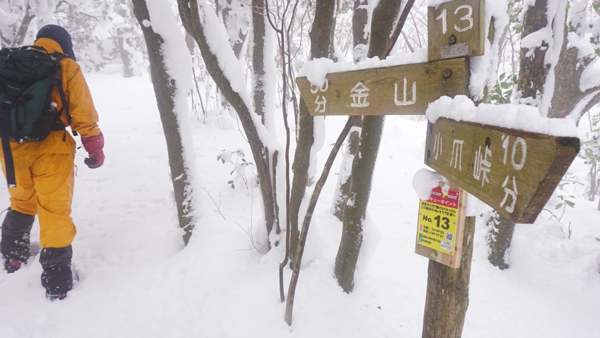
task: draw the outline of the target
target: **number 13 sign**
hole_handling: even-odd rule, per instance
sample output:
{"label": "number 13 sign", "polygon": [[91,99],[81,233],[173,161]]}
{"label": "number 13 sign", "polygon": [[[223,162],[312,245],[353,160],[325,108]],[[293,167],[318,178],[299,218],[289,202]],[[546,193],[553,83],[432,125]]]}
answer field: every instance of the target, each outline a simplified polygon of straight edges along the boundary
{"label": "number 13 sign", "polygon": [[456,233],[459,199],[459,192],[455,190],[444,191],[440,187],[433,189],[429,201],[420,201],[420,205],[417,238],[417,243],[424,246],[443,252],[450,255],[454,255],[454,248]]}
{"label": "number 13 sign", "polygon": [[455,269],[460,266],[462,252],[465,220],[466,202],[467,193],[455,184],[450,182],[450,186],[443,184],[444,188],[440,186],[433,189],[428,200],[421,200],[420,204],[415,252],[420,255],[428,258]]}
{"label": "number 13 sign", "polygon": [[428,23],[429,35],[428,33],[429,57],[429,61],[469,56],[484,55],[485,20],[484,9],[485,5],[483,0],[454,0],[435,7],[428,7]]}

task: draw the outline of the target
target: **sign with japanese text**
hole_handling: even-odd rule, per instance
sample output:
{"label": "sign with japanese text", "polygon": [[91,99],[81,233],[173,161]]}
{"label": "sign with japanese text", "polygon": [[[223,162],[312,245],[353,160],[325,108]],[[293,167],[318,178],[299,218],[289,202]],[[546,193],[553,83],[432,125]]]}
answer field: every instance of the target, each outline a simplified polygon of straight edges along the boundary
{"label": "sign with japanese text", "polygon": [[467,58],[454,59],[424,63],[369,69],[328,74],[325,83],[321,86],[312,85],[305,76],[297,78],[297,83],[304,101],[311,115],[424,115],[429,104],[443,95],[449,96],[464,95],[468,93],[469,70]]}
{"label": "sign with japanese text", "polygon": [[435,124],[428,123],[425,153],[425,163],[439,173],[457,184],[511,220],[516,223],[533,223],[543,208],[577,154],[581,145],[577,137],[559,137],[463,121],[459,122],[441,117]]}
{"label": "sign with japanese text", "polygon": [[428,7],[428,46],[429,60],[436,60],[460,57],[483,55],[485,43],[485,17],[484,13],[485,5],[483,0],[455,0],[433,7]]}
{"label": "sign with japanese text", "polygon": [[418,222],[417,236],[415,244],[415,253],[449,267],[456,269],[460,267],[463,250],[464,233],[466,218],[466,207],[467,195],[466,191],[459,187],[457,183],[445,179],[440,176],[440,187],[433,189],[427,201],[420,201],[419,217]]}
{"label": "sign with japanese text", "polygon": [[443,191],[441,187],[434,188],[429,199],[426,201],[421,200],[420,204],[417,235],[417,244],[448,254],[454,255],[454,246],[456,237],[457,221],[459,201],[459,192],[456,190]]}

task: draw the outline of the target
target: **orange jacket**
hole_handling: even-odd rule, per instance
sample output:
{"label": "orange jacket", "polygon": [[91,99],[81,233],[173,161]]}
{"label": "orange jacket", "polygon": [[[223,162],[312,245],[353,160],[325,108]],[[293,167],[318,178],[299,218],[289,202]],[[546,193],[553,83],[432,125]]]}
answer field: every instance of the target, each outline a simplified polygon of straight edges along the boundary
{"label": "orange jacket", "polygon": [[[98,115],[95,109],[90,91],[79,66],[75,61],[69,58],[64,58],[61,62],[62,71],[61,74],[62,83],[66,98],[70,104],[68,113],[72,116],[70,124],[64,111],[61,115],[61,119],[65,125],[69,126],[83,137],[89,137],[99,135],[101,131],[98,127]],[[24,142],[18,143],[11,140],[11,148],[14,156],[52,153],[61,154],[70,154],[75,153],[75,141],[68,131],[51,131],[49,136],[44,140],[40,142]],[[55,52],[63,52],[59,44],[54,40],[47,38],[41,38],[35,41],[35,45],[43,47],[50,53]],[[55,89],[52,96],[52,101],[58,104],[57,108],[60,110],[63,104],[58,90]],[[1,147],[0,154],[2,154]]]}

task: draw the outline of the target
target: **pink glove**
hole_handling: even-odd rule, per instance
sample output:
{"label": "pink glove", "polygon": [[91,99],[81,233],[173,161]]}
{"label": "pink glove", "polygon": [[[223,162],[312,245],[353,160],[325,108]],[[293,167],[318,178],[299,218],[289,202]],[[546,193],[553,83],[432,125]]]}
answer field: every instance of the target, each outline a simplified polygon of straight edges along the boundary
{"label": "pink glove", "polygon": [[84,137],[81,138],[84,148],[90,156],[83,161],[89,168],[94,169],[102,166],[105,158],[103,151],[104,143],[104,138],[102,132],[98,135],[84,138]]}

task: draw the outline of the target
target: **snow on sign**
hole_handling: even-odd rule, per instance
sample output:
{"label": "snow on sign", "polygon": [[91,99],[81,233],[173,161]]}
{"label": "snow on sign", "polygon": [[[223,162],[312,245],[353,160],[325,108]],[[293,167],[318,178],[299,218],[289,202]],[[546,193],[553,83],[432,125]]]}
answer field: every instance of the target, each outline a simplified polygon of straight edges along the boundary
{"label": "snow on sign", "polygon": [[483,55],[485,43],[484,39],[485,35],[484,25],[485,21],[484,8],[484,0],[456,0],[444,3],[436,7],[433,6],[428,8],[428,26],[429,32],[428,36],[429,56],[429,60],[436,60],[460,57]]}
{"label": "snow on sign", "polygon": [[430,198],[426,201],[420,200],[420,204],[417,235],[417,244],[452,255],[454,255],[454,248],[456,236],[459,199],[459,191],[455,190],[444,191],[440,186],[432,190]]}
{"label": "snow on sign", "polygon": [[440,174],[451,180],[508,218],[517,223],[533,223],[543,208],[577,154],[581,145],[577,137],[560,137],[464,121],[460,122],[441,117],[435,124],[428,123],[425,154],[425,163]]}
{"label": "snow on sign", "polygon": [[334,73],[328,74],[325,83],[321,86],[312,85],[306,77],[297,77],[297,84],[301,92],[302,97],[311,115],[385,115],[389,114],[402,115],[424,115],[429,103],[434,101],[443,95],[452,97],[468,93],[469,70],[467,58],[454,59],[430,62]]}

